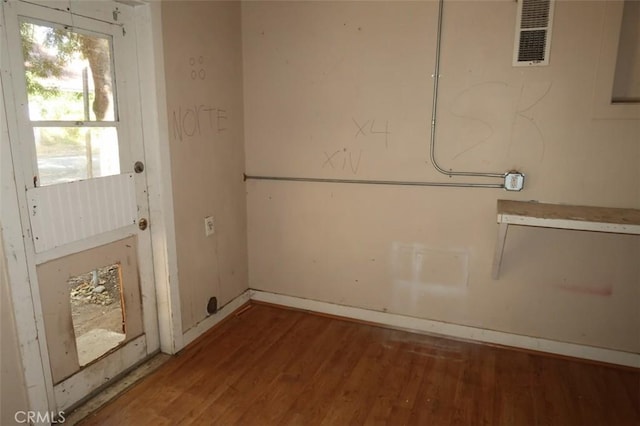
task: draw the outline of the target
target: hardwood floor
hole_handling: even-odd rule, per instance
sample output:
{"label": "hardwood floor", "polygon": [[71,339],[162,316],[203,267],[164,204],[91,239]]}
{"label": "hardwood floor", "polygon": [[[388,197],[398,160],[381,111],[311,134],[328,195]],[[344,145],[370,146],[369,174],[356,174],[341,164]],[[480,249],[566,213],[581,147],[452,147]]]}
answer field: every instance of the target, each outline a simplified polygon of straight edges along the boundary
{"label": "hardwood floor", "polygon": [[327,425],[387,424],[394,425],[640,425],[640,371],[618,368],[427,336],[339,320],[302,312],[254,304],[247,310],[221,324],[139,383],[84,421],[82,425],[270,425],[274,424]]}

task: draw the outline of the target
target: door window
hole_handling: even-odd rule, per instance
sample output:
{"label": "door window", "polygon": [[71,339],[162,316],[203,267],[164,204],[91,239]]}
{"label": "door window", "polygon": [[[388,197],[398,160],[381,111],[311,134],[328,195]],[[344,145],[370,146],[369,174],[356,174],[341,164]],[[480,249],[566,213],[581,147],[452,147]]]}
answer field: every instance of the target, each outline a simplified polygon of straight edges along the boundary
{"label": "door window", "polygon": [[29,122],[33,132],[37,167],[34,185],[41,186],[97,177],[120,174],[120,161],[117,124],[118,118],[111,36],[74,29],[64,26],[21,18],[19,24],[27,93]]}

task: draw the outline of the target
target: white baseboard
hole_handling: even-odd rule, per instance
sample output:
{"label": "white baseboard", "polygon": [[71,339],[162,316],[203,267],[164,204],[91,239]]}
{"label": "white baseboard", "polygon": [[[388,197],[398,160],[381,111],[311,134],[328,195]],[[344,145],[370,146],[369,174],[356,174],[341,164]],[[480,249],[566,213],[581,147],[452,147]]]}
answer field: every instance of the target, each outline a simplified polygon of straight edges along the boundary
{"label": "white baseboard", "polygon": [[183,347],[192,342],[210,329],[215,325],[223,320],[244,304],[250,300],[250,290],[247,290],[222,307],[214,314],[209,316],[185,332],[183,338]]}
{"label": "white baseboard", "polygon": [[640,354],[544,339],[436,321],[340,305],[257,290],[250,290],[250,298],[253,300],[354,319],[407,330],[456,338],[525,349],[626,366],[640,368]]}

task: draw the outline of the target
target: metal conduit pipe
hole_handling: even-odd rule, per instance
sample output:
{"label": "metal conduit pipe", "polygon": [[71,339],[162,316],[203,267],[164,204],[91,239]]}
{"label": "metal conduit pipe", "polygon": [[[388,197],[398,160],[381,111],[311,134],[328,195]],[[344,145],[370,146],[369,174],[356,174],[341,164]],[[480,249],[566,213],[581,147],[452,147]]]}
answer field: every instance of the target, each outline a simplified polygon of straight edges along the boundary
{"label": "metal conduit pipe", "polygon": [[435,62],[433,78],[433,93],[430,141],[430,159],[432,164],[437,171],[448,176],[467,176],[478,177],[499,178],[504,179],[507,173],[466,172],[447,171],[438,164],[435,158],[436,126],[437,109],[438,97],[441,48],[442,30],[442,21],[444,0],[439,0],[436,43]]}
{"label": "metal conduit pipe", "polygon": [[443,182],[402,181],[376,180],[354,179],[321,178],[305,177],[266,176],[252,175],[243,174],[245,180],[262,180],[279,181],[302,182],[330,183],[349,184],[389,185],[404,186],[424,186],[447,187],[491,188],[498,189],[504,189],[504,184],[469,183]]}

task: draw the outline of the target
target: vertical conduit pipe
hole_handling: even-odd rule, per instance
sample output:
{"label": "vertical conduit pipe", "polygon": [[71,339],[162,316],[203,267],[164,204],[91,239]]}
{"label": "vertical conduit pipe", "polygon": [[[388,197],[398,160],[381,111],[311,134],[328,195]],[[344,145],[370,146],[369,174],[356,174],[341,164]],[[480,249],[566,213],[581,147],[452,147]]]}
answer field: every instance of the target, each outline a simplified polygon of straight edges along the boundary
{"label": "vertical conduit pipe", "polygon": [[503,173],[465,172],[448,171],[442,168],[437,162],[435,158],[436,126],[438,95],[440,72],[441,43],[442,35],[442,21],[444,4],[444,0],[439,0],[438,8],[437,27],[435,62],[433,78],[432,116],[431,119],[430,146],[430,159],[432,164],[437,171],[448,176],[467,176],[478,177],[499,178],[503,178],[507,175]]}

